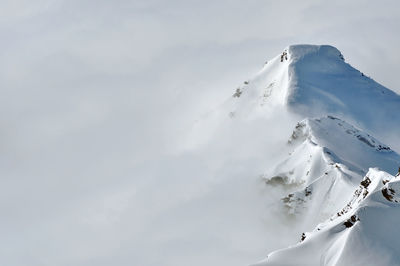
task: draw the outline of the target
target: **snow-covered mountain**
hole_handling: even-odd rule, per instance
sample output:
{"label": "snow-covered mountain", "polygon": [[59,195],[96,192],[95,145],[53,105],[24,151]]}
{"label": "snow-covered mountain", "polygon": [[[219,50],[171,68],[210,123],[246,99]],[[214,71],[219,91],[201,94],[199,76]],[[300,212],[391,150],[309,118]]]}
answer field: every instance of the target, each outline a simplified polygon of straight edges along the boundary
{"label": "snow-covered mountain", "polygon": [[[250,125],[276,122],[267,126],[273,128],[297,119],[293,132],[287,143],[278,143],[284,151],[290,150],[288,155],[276,154],[280,161],[275,165],[266,164],[266,169],[262,176],[267,187],[283,188],[287,193],[277,200],[290,221],[291,232],[299,232],[298,238],[302,242],[288,248],[271,253],[262,265],[400,265],[400,236],[392,231],[400,217],[396,194],[400,192],[400,179],[394,177],[400,164],[400,156],[391,146],[400,147],[394,136],[400,136],[400,96],[371,79],[345,62],[344,57],[338,49],[327,45],[292,45],[264,65],[261,71],[234,90],[232,95],[220,106],[206,116],[205,121],[200,121],[194,131],[202,127],[208,129],[211,136],[220,127],[229,127],[229,133]],[[246,138],[262,139],[257,136],[271,137],[271,132],[259,131]],[[262,120],[272,116],[274,120]],[[268,149],[264,153],[273,151]]]}
{"label": "snow-covered mountain", "polygon": [[[379,84],[345,63],[342,55],[336,48],[329,46],[292,45],[263,68],[255,78],[237,90],[234,96],[243,100],[247,98],[247,103],[236,103],[236,112],[253,111],[265,105],[283,105],[292,112],[303,117],[324,116],[319,118],[307,118],[297,124],[288,142],[292,150],[287,157],[273,169],[265,172],[266,184],[273,185],[293,186],[292,192],[281,200],[289,213],[296,218],[298,229],[315,228],[312,233],[302,233],[300,244],[270,254],[262,265],[400,265],[399,241],[388,228],[394,228],[399,217],[396,195],[400,181],[389,174],[396,174],[400,161],[400,156],[389,147],[362,130],[348,123],[344,119],[351,121],[370,132],[390,131],[394,135],[400,130],[400,96]],[[389,173],[376,170],[367,171],[373,166]]]}

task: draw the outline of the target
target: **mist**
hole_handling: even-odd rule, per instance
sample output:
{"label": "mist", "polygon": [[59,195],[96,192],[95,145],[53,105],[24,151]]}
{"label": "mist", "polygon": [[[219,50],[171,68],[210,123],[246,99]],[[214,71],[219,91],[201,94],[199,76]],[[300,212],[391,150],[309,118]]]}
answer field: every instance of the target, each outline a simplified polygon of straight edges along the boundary
{"label": "mist", "polygon": [[248,120],[226,118],[223,125],[216,124],[213,114],[242,82],[259,70],[266,61],[278,54],[289,44],[298,43],[332,44],[341,50],[348,62],[387,87],[400,93],[400,82],[398,78],[400,37],[394,34],[400,25],[398,1],[386,1],[382,3],[336,1],[328,3],[323,1],[218,1],[103,1],[23,0],[19,1],[2,1],[0,24],[1,43],[0,82],[1,211],[4,216],[1,223],[0,264],[8,265],[247,265],[265,257],[269,251],[297,241],[297,228],[287,231],[275,206],[285,192],[280,188],[270,189],[260,176],[289,151],[282,149],[298,119],[281,110],[271,111],[270,116]]}

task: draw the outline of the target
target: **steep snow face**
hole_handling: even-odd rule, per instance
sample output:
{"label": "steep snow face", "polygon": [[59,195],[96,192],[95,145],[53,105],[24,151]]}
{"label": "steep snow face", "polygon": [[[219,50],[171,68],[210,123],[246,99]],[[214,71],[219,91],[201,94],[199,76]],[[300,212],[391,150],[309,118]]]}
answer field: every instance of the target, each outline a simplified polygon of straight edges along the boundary
{"label": "steep snow face", "polygon": [[341,54],[336,48],[329,46],[292,46],[288,48],[291,61],[289,68],[290,75],[289,90],[287,101],[289,107],[296,111],[308,116],[315,116],[320,114],[322,109],[325,113],[334,114],[350,118],[352,120],[360,122],[363,127],[370,128],[375,128],[378,126],[392,127],[394,122],[400,123],[400,116],[397,110],[400,104],[400,96],[388,89],[377,83],[349,65],[345,63]]}
{"label": "steep snow face", "polygon": [[348,121],[355,123],[359,127],[370,130],[376,134],[383,135],[385,130],[393,130],[393,127],[400,127],[400,115],[398,111],[400,104],[400,96],[371,79],[345,62],[341,52],[332,46],[324,45],[292,45],[270,61],[266,63],[262,70],[251,79],[245,82],[234,91],[232,100],[225,104],[231,115],[258,115],[263,113],[266,107],[281,105],[285,106],[291,111],[304,117],[315,117],[324,114],[330,114],[341,117]]}
{"label": "steep snow face", "polygon": [[332,215],[349,200],[353,191],[371,166],[377,167],[394,174],[400,161],[400,155],[378,140],[368,134],[340,119],[331,116],[315,119],[306,119],[298,123],[288,142],[292,150],[287,158],[278,164],[276,168],[264,174],[267,184],[276,185],[293,186],[293,192],[282,199],[289,213],[295,216],[298,221],[299,228],[306,230],[313,228],[318,223]]}
{"label": "steep snow face", "polygon": [[354,192],[351,200],[340,210],[327,221],[318,225],[312,232],[305,233],[299,238],[301,242],[291,247],[271,253],[267,259],[256,265],[297,265],[383,265],[400,265],[400,239],[396,231],[396,226],[400,218],[400,176],[395,177],[385,172],[371,168]]}

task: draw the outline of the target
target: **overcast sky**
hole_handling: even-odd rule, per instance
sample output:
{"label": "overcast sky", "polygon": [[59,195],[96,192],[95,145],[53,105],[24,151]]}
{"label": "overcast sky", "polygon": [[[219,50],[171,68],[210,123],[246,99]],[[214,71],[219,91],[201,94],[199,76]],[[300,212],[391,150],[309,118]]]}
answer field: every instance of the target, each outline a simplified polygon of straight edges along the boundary
{"label": "overcast sky", "polygon": [[[172,156],[180,156],[172,145],[193,121],[229,96],[239,84],[259,70],[266,60],[280,53],[286,46],[297,43],[330,44],[342,51],[347,62],[390,89],[400,92],[400,68],[399,1],[269,1],[265,0],[233,1],[87,0],[13,0],[0,2],[0,111],[0,133],[1,161],[0,206],[2,214],[0,248],[0,264],[11,265],[56,265],[99,265],[99,261],[127,255],[131,249],[123,249],[116,243],[127,242],[133,247],[139,243],[132,240],[141,230],[139,225],[126,236],[120,228],[128,228],[127,224],[134,221],[144,226],[147,222],[145,214],[140,218],[128,213],[145,204],[143,199],[134,198],[138,190],[157,184],[157,178],[169,179],[166,171],[174,172],[176,163]],[[188,171],[200,166],[187,162]],[[118,264],[133,265],[130,260]],[[152,196],[148,196],[147,203],[152,203]],[[92,243],[103,243],[94,248]],[[101,237],[97,232],[106,232]]]}

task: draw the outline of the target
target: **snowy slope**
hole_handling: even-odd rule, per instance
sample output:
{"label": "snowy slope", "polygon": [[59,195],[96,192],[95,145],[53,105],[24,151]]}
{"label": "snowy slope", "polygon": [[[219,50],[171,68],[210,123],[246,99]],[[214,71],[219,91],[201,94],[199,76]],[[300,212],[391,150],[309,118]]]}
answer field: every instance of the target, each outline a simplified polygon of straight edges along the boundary
{"label": "snowy slope", "polygon": [[395,177],[385,172],[374,169],[370,170],[354,192],[351,201],[327,221],[318,225],[312,232],[306,233],[301,237],[301,242],[291,247],[271,253],[266,260],[258,265],[328,265],[400,265],[400,238],[396,229],[400,216],[400,177]]}
{"label": "snowy slope", "polygon": [[288,142],[292,150],[287,157],[272,170],[264,174],[268,185],[280,185],[292,187],[292,192],[282,199],[289,213],[294,215],[297,219],[299,228],[310,229],[320,222],[332,215],[350,199],[352,193],[368,170],[369,166],[374,166],[394,174],[400,161],[400,155],[395,152],[375,138],[340,119],[330,116],[314,119],[305,119],[297,124]]}
{"label": "snowy slope", "polygon": [[342,54],[336,48],[326,45],[292,45],[285,49],[282,53],[266,63],[262,70],[251,79],[245,82],[234,91],[233,98],[224,105],[231,115],[251,116],[263,114],[270,111],[265,107],[284,106],[290,111],[303,117],[317,117],[323,114],[331,114],[342,118],[361,128],[366,129],[378,136],[385,136],[385,131],[391,131],[395,127],[400,128],[400,115],[398,111],[400,104],[400,96],[371,79],[345,62]]}

